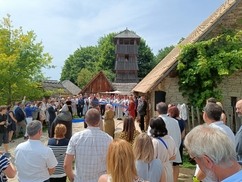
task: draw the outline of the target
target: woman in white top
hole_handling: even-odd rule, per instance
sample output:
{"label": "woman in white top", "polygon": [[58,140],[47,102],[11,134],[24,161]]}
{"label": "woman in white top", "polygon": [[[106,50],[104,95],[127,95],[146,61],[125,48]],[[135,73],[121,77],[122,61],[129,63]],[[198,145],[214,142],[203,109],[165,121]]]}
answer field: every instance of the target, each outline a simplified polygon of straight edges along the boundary
{"label": "woman in white top", "polygon": [[142,133],[136,137],[133,147],[134,154],[136,161],[136,167],[138,175],[139,176],[146,180],[150,182],[165,182],[165,176],[161,174],[164,171],[162,165],[161,161],[158,159],[154,159],[154,149],[153,145],[152,140],[146,133]]}
{"label": "woman in white top", "polygon": [[154,148],[154,158],[160,159],[164,168],[164,173],[163,173],[165,176],[166,182],[173,182],[173,171],[172,164],[171,160],[174,160],[176,156],[177,150],[176,144],[172,137],[168,135],[168,130],[167,132],[166,126],[162,118],[160,117],[155,118],[151,119],[150,124],[151,129],[150,131],[151,135],[153,138],[152,140]]}

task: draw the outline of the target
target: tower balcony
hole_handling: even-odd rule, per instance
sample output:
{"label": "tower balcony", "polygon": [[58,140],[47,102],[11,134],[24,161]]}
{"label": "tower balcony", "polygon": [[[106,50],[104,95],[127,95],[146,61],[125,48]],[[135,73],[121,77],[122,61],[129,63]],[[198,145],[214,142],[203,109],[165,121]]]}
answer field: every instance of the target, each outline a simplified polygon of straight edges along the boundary
{"label": "tower balcony", "polygon": [[123,45],[117,44],[119,45],[116,45],[115,53],[118,54],[138,54],[138,46],[136,45]]}
{"label": "tower balcony", "polygon": [[133,61],[127,60],[128,61],[124,60],[118,60],[120,61],[116,61],[115,64],[115,70],[138,70],[138,65],[137,61]]}

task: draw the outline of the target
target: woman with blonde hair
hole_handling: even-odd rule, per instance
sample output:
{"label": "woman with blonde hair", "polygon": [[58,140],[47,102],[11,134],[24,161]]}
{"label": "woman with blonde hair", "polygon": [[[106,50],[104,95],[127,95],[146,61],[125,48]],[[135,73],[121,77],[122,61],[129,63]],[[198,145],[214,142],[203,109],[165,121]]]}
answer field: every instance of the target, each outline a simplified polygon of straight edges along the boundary
{"label": "woman with blonde hair", "polygon": [[131,145],[127,142],[125,140],[115,139],[114,139],[112,143],[109,146],[106,160],[107,162],[107,174],[101,175],[98,182],[144,182],[144,180],[143,180],[137,176],[137,172],[135,166],[135,161],[134,156]]}
{"label": "woman with blonde hair", "polygon": [[134,140],[133,150],[136,162],[136,167],[138,175],[139,176],[146,180],[150,182],[163,182],[165,179],[163,174],[162,176],[163,169],[161,161],[158,159],[154,159],[154,149],[153,145],[152,140],[146,133],[142,133],[136,137],[135,142]]}

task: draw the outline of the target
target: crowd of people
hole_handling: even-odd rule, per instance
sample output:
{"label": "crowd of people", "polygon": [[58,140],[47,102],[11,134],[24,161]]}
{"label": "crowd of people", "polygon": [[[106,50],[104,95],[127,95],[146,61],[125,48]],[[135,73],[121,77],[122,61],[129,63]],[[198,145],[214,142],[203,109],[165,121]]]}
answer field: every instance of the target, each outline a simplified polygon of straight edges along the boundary
{"label": "crowd of people", "polygon": [[[183,147],[185,147],[192,160],[196,161],[197,165],[193,181],[213,182],[220,181],[226,182],[242,180],[242,173],[240,164],[242,157],[242,126],[235,136],[224,120],[223,109],[214,99],[208,99],[203,111],[203,119],[205,124],[195,127],[186,135],[185,129],[186,123],[180,116],[180,112],[177,106],[173,104],[168,105],[163,102],[157,103],[156,108],[158,116],[149,120],[149,127],[145,132],[145,118],[148,108],[148,104],[144,96],[137,98],[133,96],[107,95],[98,95],[92,94],[88,96],[69,97],[65,99],[52,99],[48,101],[30,102],[23,101],[18,103],[11,109],[4,106],[0,106],[0,140],[4,147],[5,151],[0,157],[0,181],[7,181],[7,177],[14,177],[18,170],[18,181],[31,182],[58,182],[74,181],[79,182],[141,182],[145,181],[154,182],[178,182],[179,167],[183,162]],[[24,133],[24,138],[28,140],[18,145],[15,150],[15,167],[9,159],[7,142],[12,141],[13,132],[18,136],[20,131]],[[84,116],[86,128],[72,135],[72,119],[74,115]],[[42,126],[47,123],[49,137],[48,146],[43,145],[40,140],[42,133]],[[116,136],[114,118],[123,120],[123,130]],[[239,117],[242,116],[242,99],[236,103],[236,111]],[[137,120],[141,129],[134,128]],[[15,130],[12,122],[16,125]]]}

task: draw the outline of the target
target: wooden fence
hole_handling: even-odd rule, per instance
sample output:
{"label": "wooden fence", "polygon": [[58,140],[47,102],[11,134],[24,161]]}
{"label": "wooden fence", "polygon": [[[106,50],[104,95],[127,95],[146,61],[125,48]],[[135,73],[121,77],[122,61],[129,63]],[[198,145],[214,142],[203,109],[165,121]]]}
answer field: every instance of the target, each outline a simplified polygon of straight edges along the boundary
{"label": "wooden fence", "polygon": [[[204,123],[202,115],[203,115],[202,110],[196,107],[192,106],[187,106],[188,115],[187,126],[187,131],[189,131],[194,127],[196,126]],[[235,134],[238,131],[242,123],[242,119],[240,117],[239,119],[237,115],[235,112],[235,108],[231,107],[226,107],[228,108],[224,108],[226,115],[227,119],[227,123],[226,123],[232,130]]]}

